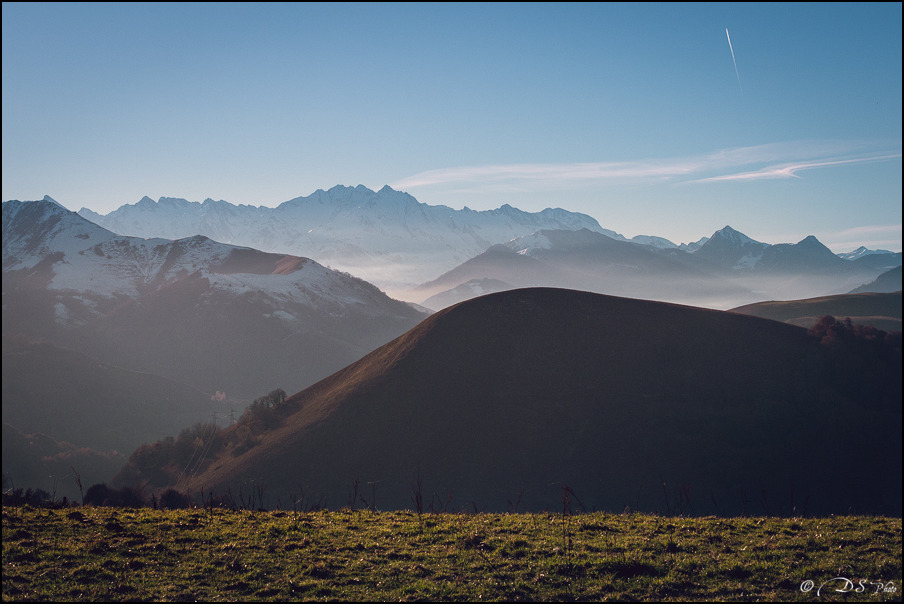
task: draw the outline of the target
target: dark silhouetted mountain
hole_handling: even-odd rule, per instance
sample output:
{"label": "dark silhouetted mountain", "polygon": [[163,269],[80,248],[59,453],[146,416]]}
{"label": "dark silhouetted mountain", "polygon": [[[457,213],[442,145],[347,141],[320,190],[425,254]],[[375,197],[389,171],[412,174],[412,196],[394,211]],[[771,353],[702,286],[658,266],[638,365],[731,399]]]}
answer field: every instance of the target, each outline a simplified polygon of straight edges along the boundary
{"label": "dark silhouetted mountain", "polygon": [[845,373],[837,370],[843,354],[797,326],[740,314],[566,290],[539,288],[508,291],[476,298],[434,314],[412,330],[277,407],[282,422],[249,442],[238,426],[223,433],[224,449],[203,471],[177,485],[183,491],[221,496],[264,487],[264,506],[304,496],[338,508],[352,503],[356,483],[378,509],[412,508],[419,494],[425,507],[492,511],[561,509],[563,489],[571,489],[574,508],[711,514],[806,514],[851,513],[900,514],[901,503],[901,348],[877,348]]}
{"label": "dark silhouetted mountain", "polygon": [[799,300],[761,302],[735,308],[731,311],[780,321],[811,329],[824,315],[830,315],[840,320],[848,318],[855,324],[868,325],[884,331],[902,331],[902,295],[900,289],[893,293],[854,293]]}

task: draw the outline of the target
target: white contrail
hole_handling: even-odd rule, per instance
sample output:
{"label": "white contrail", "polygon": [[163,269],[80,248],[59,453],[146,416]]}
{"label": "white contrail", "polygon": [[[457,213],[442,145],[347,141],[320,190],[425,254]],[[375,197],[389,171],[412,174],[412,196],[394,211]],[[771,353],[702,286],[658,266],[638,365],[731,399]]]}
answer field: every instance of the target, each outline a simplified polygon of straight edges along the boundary
{"label": "white contrail", "polygon": [[739,85],[739,89],[742,93],[742,89],[738,70],[733,49],[731,42],[728,28],[725,29],[734,66]]}

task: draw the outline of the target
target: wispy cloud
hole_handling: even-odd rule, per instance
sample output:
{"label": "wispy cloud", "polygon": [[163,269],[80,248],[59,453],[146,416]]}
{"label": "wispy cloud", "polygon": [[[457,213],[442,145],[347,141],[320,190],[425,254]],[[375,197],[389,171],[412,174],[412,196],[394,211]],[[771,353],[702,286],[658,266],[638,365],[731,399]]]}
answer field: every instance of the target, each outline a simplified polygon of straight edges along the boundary
{"label": "wispy cloud", "polygon": [[423,172],[401,180],[393,184],[404,187],[415,187],[451,183],[515,181],[587,181],[644,178],[668,178],[696,173],[700,168],[692,162],[671,161],[661,162],[651,161],[649,162],[612,162],[557,164],[519,164],[457,167],[440,169]]}
{"label": "wispy cloud", "polygon": [[894,153],[855,158],[817,161],[806,161],[768,166],[757,170],[698,179],[693,182],[737,181],[766,179],[797,178],[797,172],[809,169],[850,164],[873,163],[902,157],[902,153]]}
{"label": "wispy cloud", "polygon": [[836,234],[837,237],[858,238],[866,236],[873,237],[885,237],[897,235],[899,239],[902,233],[902,225],[878,225],[862,226],[844,230]]}
{"label": "wispy cloud", "polygon": [[892,151],[887,144],[881,151],[876,149],[876,144],[857,142],[824,142],[802,141],[725,149],[702,155],[632,161],[537,164],[509,164],[444,168],[422,172],[392,183],[393,188],[406,190],[437,186],[469,187],[485,190],[489,188],[534,189],[539,187],[634,182],[702,183],[724,181],[794,178],[803,170],[853,164],[875,163],[901,157],[900,141]]}

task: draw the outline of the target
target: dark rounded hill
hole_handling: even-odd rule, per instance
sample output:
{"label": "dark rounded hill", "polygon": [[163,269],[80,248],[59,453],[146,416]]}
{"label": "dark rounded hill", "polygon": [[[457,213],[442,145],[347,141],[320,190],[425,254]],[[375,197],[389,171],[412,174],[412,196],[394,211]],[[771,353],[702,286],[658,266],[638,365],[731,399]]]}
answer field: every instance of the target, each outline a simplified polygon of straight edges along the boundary
{"label": "dark rounded hill", "polygon": [[798,327],[746,315],[560,289],[537,288],[506,291],[470,300],[433,315],[412,330],[341,371],[288,399],[279,409],[285,417],[279,426],[250,440],[240,424],[232,428],[231,444],[202,472],[176,486],[193,493],[262,493],[265,505],[291,506],[293,498],[335,507],[374,501],[378,509],[418,508],[418,494],[424,510],[561,510],[566,492],[572,509],[635,510],[692,514],[756,514],[901,513],[901,357],[880,369],[849,369],[841,379],[832,350]]}

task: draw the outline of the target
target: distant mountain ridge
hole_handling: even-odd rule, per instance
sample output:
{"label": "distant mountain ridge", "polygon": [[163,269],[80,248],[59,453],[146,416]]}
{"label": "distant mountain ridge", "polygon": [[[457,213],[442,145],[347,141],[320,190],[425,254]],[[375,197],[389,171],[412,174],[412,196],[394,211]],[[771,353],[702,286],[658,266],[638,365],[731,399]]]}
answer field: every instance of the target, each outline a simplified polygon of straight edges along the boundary
{"label": "distant mountain ridge", "polygon": [[118,236],[47,199],[33,202],[12,201],[3,203],[3,332],[45,338],[110,363],[159,374],[211,393],[219,389],[239,398],[252,398],[275,387],[294,388],[320,379],[416,324],[426,315],[390,297],[367,282],[326,268],[311,259],[219,243],[200,235],[174,240]]}
{"label": "distant mountain ridge", "polygon": [[435,310],[470,298],[468,288],[459,289],[458,296],[450,292],[466,282],[481,281],[491,283],[493,288],[506,289],[529,287],[561,287],[629,297],[660,299],[684,303],[696,302],[703,306],[725,297],[735,299],[744,295],[744,290],[688,261],[688,254],[675,248],[658,248],[613,238],[584,229],[577,231],[545,230],[498,245],[432,281],[409,291],[408,295],[423,299],[422,304]]}
{"label": "distant mountain ridge", "polygon": [[427,205],[408,194],[386,186],[375,192],[362,185],[348,187],[338,186],[293,199],[272,208],[238,205],[208,199],[201,203],[165,197],[156,202],[146,197],[135,204],[125,205],[103,216],[84,208],[78,213],[87,219],[116,233],[135,236],[177,239],[200,234],[221,242],[250,247],[264,251],[286,253],[313,258],[321,263],[358,276],[387,290],[409,287],[425,281],[486,250],[489,246],[543,229],[589,229],[621,240],[625,237],[601,227],[595,219],[583,214],[550,208],[534,213],[525,212],[506,204],[495,210],[479,211]]}
{"label": "distant mountain ridge", "polygon": [[842,260],[811,236],[796,244],[764,245],[727,226],[692,251],[675,248],[660,248],[612,238],[586,229],[571,231],[540,231],[493,247],[433,280],[406,292],[406,296],[435,311],[482,293],[522,287],[562,287],[621,296],[667,301],[713,308],[726,309],[761,300],[811,297],[846,292],[875,278],[889,267],[901,264],[901,254],[866,255],[853,260]]}
{"label": "distant mountain ridge", "polygon": [[[835,291],[824,282],[811,284],[817,289],[765,288],[752,282],[752,273],[858,272],[843,268],[841,260],[871,262],[888,270],[900,256],[881,250],[858,249],[848,254],[834,254],[811,236],[796,244],[769,245],[755,240],[728,226],[695,242],[677,245],[666,239],[650,235],[637,235],[630,240],[583,214],[550,208],[532,214],[507,205],[486,212],[423,204],[410,195],[385,186],[377,192],[360,185],[356,187],[338,186],[284,202],[275,208],[238,205],[208,199],[201,203],[166,197],[154,201],[147,197],[102,216],[84,208],[80,215],[119,234],[176,239],[200,234],[222,242],[311,258],[374,283],[395,297],[419,303],[427,298],[419,293],[446,273],[486,252],[492,245],[500,245],[544,231],[592,231],[619,242],[636,244],[671,257],[676,262],[727,277],[724,272],[753,271],[739,287],[755,292],[775,290],[775,295],[809,296],[836,293],[862,285],[880,274],[859,264],[866,276],[841,283]],[[528,283],[517,280],[509,285],[559,285],[558,281],[543,280]],[[614,282],[615,287],[602,292],[630,296],[634,290],[621,288]],[[503,275],[479,274],[471,278],[508,282]],[[445,301],[459,300],[467,293],[448,294],[434,290]],[[664,300],[665,292],[651,293],[648,286],[638,295]],[[751,302],[755,298],[735,298],[719,307]],[[674,300],[692,303],[712,296],[694,298],[683,295]],[[640,272],[657,272],[653,268],[637,265]],[[681,259],[681,253],[694,254],[694,260]],[[565,286],[576,287],[580,284],[565,280]],[[466,282],[462,281],[449,285],[451,290]]]}

